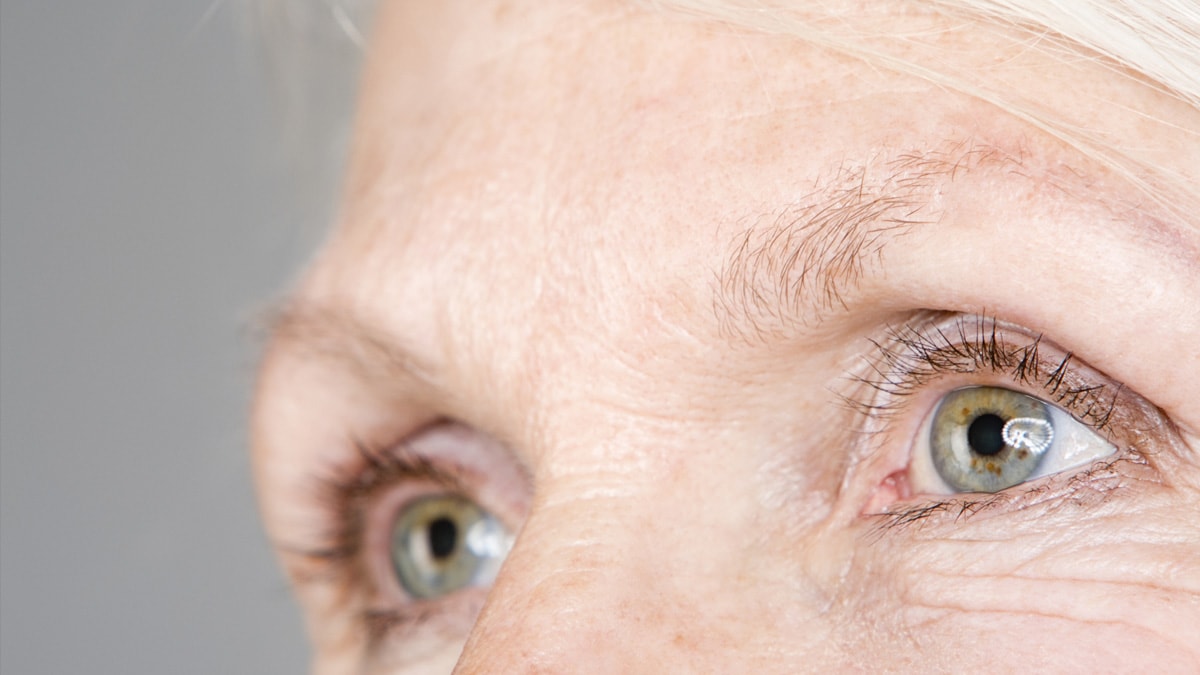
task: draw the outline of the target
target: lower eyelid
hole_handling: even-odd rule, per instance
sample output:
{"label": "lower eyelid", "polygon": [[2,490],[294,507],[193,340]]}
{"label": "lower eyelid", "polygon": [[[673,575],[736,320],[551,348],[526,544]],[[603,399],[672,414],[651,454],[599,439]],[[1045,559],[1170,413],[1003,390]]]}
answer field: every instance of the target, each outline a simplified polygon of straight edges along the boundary
{"label": "lower eyelid", "polygon": [[1096,509],[1104,501],[1117,495],[1121,489],[1135,488],[1137,482],[1148,479],[1153,470],[1140,454],[1122,452],[1114,456],[1097,461],[1074,472],[1063,472],[997,493],[968,493],[951,495],[945,498],[933,497],[903,504],[895,504],[892,508],[864,514],[876,533],[922,527],[937,527],[945,524],[962,525],[980,518],[1027,514],[1029,510],[1041,507],[1053,509],[1068,506],[1075,508]]}
{"label": "lower eyelid", "polygon": [[471,629],[486,598],[486,589],[472,589],[435,601],[423,601],[411,603],[402,607],[379,607],[365,609],[359,618],[367,633],[367,651],[373,660],[385,662],[388,668],[394,669],[424,660],[430,653],[445,649],[458,649]]}

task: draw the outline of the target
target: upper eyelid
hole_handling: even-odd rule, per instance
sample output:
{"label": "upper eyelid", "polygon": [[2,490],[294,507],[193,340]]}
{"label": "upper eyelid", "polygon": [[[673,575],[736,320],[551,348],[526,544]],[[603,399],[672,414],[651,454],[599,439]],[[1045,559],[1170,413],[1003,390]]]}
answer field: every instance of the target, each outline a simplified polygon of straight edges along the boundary
{"label": "upper eyelid", "polygon": [[360,440],[354,440],[353,445],[363,463],[362,469],[355,471],[351,481],[340,483],[339,488],[350,495],[367,494],[400,479],[423,480],[433,483],[449,491],[468,493],[470,489],[463,479],[461,467],[432,461],[418,452],[414,452],[405,441],[378,448]]}

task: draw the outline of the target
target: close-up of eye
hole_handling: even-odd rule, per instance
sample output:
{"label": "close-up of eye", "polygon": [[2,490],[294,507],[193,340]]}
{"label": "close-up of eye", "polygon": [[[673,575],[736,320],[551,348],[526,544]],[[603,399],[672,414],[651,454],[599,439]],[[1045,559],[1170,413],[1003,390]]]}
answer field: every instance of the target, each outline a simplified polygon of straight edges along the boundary
{"label": "close-up of eye", "polygon": [[312,566],[303,583],[335,590],[336,611],[351,617],[351,634],[372,644],[372,656],[382,663],[406,663],[461,646],[510,550],[529,504],[529,479],[508,450],[485,433],[453,420],[436,420],[401,435],[401,440],[381,443],[353,442],[338,450],[339,460],[304,480],[301,495],[312,504],[323,526],[288,544]]}
{"label": "close-up of eye", "polygon": [[404,506],[393,527],[391,541],[391,561],[397,577],[404,590],[414,598],[431,599],[450,594],[468,587],[485,587],[490,585],[512,544],[512,536],[498,519],[467,498],[455,495],[438,495],[418,499]]}
{"label": "close-up of eye", "polygon": [[1032,396],[1002,387],[966,387],[944,395],[921,432],[916,445],[910,477],[913,491],[918,493],[997,492],[1038,478],[1081,466],[1117,452],[1114,445],[1061,408]]}
{"label": "close-up of eye", "polygon": [[884,432],[885,441],[870,452],[885,459],[889,474],[866,507],[863,513],[904,512],[910,506],[925,514],[937,511],[939,497],[1007,492],[1046,478],[1084,475],[1092,464],[1119,460],[1146,450],[1139,429],[1164,427],[1160,413],[1131,390],[1103,375],[1040,335],[996,319],[979,316],[919,313],[910,323],[889,329],[885,340],[873,342],[878,349],[867,361],[870,374],[851,378],[869,392],[864,400],[852,401],[871,428]]}

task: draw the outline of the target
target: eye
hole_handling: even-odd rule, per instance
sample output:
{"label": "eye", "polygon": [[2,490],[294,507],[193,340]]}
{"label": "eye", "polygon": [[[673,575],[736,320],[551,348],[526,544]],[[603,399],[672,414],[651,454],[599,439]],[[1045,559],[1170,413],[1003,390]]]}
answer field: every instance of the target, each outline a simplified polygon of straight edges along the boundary
{"label": "eye", "polygon": [[404,506],[396,517],[390,539],[390,555],[392,567],[402,588],[413,597],[419,599],[434,599],[470,587],[485,587],[491,584],[512,544],[512,536],[498,519],[467,498],[456,495],[444,494],[417,499]]}
{"label": "eye", "polygon": [[1002,387],[977,386],[956,389],[943,396],[929,417],[917,441],[909,478],[913,491],[925,493],[996,492],[1039,478],[1077,467],[1116,453],[1116,447],[1061,408],[1035,397]]}
{"label": "eye", "polygon": [[[1125,477],[1151,468],[1146,455],[1154,450],[1154,435],[1145,431],[1169,426],[1169,419],[1149,401],[1032,330],[986,316],[921,311],[899,326],[889,326],[881,339],[870,340],[876,351],[864,361],[864,375],[851,375],[862,389],[846,399],[865,416],[861,466],[873,485],[861,511],[864,516],[885,515],[881,522],[891,525],[936,521],[939,514],[954,522],[985,509],[1016,513],[1026,504],[1062,501],[1083,488],[1106,494]],[[1035,481],[1031,489],[1011,489]]]}
{"label": "eye", "polygon": [[[337,599],[321,617],[356,630],[370,655],[390,664],[415,663],[441,653],[457,653],[470,630],[524,522],[532,494],[530,476],[515,455],[493,437],[455,420],[435,419],[395,435],[398,440],[351,440],[323,471],[309,474],[305,489],[297,493],[314,517],[309,535],[286,542],[303,568],[305,587],[333,588]],[[336,428],[359,426],[351,421],[338,421]],[[355,617],[348,625],[341,617]]]}

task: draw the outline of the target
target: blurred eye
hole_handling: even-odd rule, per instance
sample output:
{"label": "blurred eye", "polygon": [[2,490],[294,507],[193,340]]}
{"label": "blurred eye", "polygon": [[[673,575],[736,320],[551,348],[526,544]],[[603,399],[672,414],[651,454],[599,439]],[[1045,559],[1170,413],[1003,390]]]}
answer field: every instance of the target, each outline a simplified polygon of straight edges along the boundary
{"label": "blurred eye", "polygon": [[941,399],[918,440],[910,476],[915,491],[928,493],[995,492],[1038,478],[1081,466],[1116,452],[1116,447],[1060,408],[1029,395],[999,387],[978,386],[952,390]]}
{"label": "blurred eye", "polygon": [[404,590],[416,599],[430,599],[451,594],[465,588],[491,585],[512,544],[512,536],[497,518],[463,496],[442,494],[418,499],[403,507],[395,520],[390,543],[391,562],[397,578]]}

